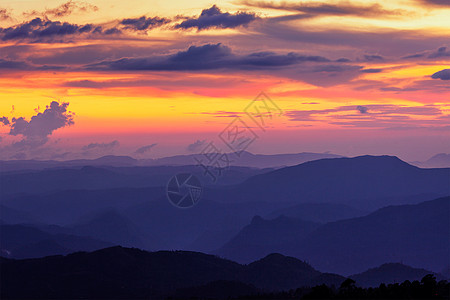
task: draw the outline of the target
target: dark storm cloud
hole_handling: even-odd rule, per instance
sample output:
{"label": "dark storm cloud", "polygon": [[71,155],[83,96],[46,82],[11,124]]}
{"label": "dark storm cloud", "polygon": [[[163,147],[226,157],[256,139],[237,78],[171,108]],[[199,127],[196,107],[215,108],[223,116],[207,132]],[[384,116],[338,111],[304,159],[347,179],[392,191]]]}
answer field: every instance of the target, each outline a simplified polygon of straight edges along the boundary
{"label": "dark storm cloud", "polygon": [[19,61],[14,61],[10,60],[0,59],[0,69],[11,69],[26,70],[31,68],[31,66],[25,62]]}
{"label": "dark storm cloud", "polygon": [[449,57],[450,59],[450,51],[448,51],[446,47],[440,47],[437,51],[433,52],[427,56],[429,57],[427,58],[438,58]]}
{"label": "dark storm cloud", "polygon": [[351,62],[351,60],[346,58],[339,58],[341,59],[337,59],[336,62]]}
{"label": "dark storm cloud", "polygon": [[108,35],[114,35],[121,34],[122,32],[121,30],[113,27],[114,28],[110,28],[103,31],[103,34]]}
{"label": "dark storm cloud", "polygon": [[147,17],[143,16],[139,18],[131,18],[123,19],[120,23],[122,26],[123,24],[126,29],[128,29],[136,31],[144,31],[150,29],[156,28],[168,23],[172,21],[166,18],[154,17]]}
{"label": "dark storm cloud", "polygon": [[[258,52],[247,54],[236,54],[227,46],[218,43],[199,46],[190,46],[187,50],[177,52],[173,54],[139,58],[123,58],[118,60],[106,61],[85,66],[89,70],[114,70],[118,71],[127,70],[142,71],[146,70],[153,71],[206,71],[210,72],[229,71],[260,71],[270,75],[300,80],[318,86],[330,86],[344,83],[361,75],[362,66],[333,62],[325,57],[313,55],[306,55],[293,52],[288,53]],[[88,85],[92,82],[84,82]]]}
{"label": "dark storm cloud", "polygon": [[135,70],[176,70],[180,71],[193,70],[234,69],[243,70],[273,68],[293,65],[305,62],[330,62],[327,58],[319,56],[311,56],[301,55],[296,53],[278,54],[271,52],[258,52],[245,55],[237,55],[233,54],[230,48],[219,43],[217,44],[208,44],[200,46],[191,46],[185,51],[180,51],[172,55],[144,58],[125,58],[113,61],[106,61],[96,64],[88,65],[89,69]]}
{"label": "dark storm cloud", "polygon": [[12,27],[0,28],[0,36],[3,41],[26,39],[32,39],[37,40],[55,37],[63,37],[69,35],[73,35],[87,33],[93,31],[93,26],[89,24],[83,25],[70,24],[66,22],[53,21],[36,18],[32,20]]}
{"label": "dark storm cloud", "polygon": [[416,0],[421,4],[425,5],[438,6],[449,6],[450,8],[450,1],[446,0]]}
{"label": "dark storm cloud", "polygon": [[119,146],[121,144],[116,140],[113,141],[109,143],[91,143],[82,147],[82,150],[89,151],[93,150],[108,151],[113,149]]}
{"label": "dark storm cloud", "polygon": [[214,28],[234,28],[247,25],[253,21],[257,19],[257,17],[254,13],[240,12],[233,14],[227,12],[223,12],[215,5],[208,9],[204,9],[199,17],[195,18],[190,18],[180,23],[175,26],[176,29],[185,29],[196,28],[199,30]]}
{"label": "dark storm cloud", "polygon": [[367,61],[379,61],[383,60],[383,57],[379,55],[364,55],[364,59]]}
{"label": "dark storm cloud", "polygon": [[0,123],[2,123],[4,125],[9,125],[10,123],[9,119],[6,117],[1,117],[0,119]]}
{"label": "dark storm cloud", "polygon": [[383,69],[373,68],[368,68],[370,69],[364,69],[360,71],[363,73],[379,73],[383,71]]}
{"label": "dark storm cloud", "polygon": [[53,71],[65,69],[64,68],[66,67],[54,65],[36,65],[28,64],[30,63],[23,61],[13,60],[1,59],[0,57],[0,70],[2,69],[17,70],[45,70],[43,71],[50,70],[55,70]]}
{"label": "dark storm cloud", "polygon": [[143,146],[139,148],[135,151],[135,154],[144,154],[150,152],[152,148],[153,148],[158,145],[156,144],[158,143],[154,143],[149,145]]}
{"label": "dark storm cloud", "polygon": [[282,2],[281,3],[262,1],[243,1],[242,4],[249,6],[261,8],[274,9],[289,11],[294,11],[301,12],[306,14],[315,15],[347,16],[372,17],[388,17],[406,15],[408,12],[399,9],[393,10],[384,9],[380,4],[360,5],[354,4],[344,1],[333,4],[322,2],[298,2],[294,3]]}
{"label": "dark storm cloud", "polygon": [[282,55],[271,52],[256,52],[258,53],[253,53],[244,58],[241,62],[244,64],[247,64],[257,66],[268,66],[266,67],[275,66],[286,66],[308,61],[311,62],[329,62],[330,60],[324,57],[320,56],[306,56],[297,54],[292,52],[285,55]]}
{"label": "dark storm cloud", "polygon": [[444,46],[437,49],[438,50],[419,52],[421,53],[416,53],[403,57],[403,59],[418,59],[425,58],[439,60],[445,59],[443,60],[449,60],[450,58],[450,50],[447,50],[447,47]]}
{"label": "dark storm cloud", "polygon": [[227,61],[233,57],[229,48],[220,44],[207,44],[202,46],[191,46],[188,50],[178,52],[173,55],[144,58],[124,58],[119,60],[102,62],[98,64],[88,66],[93,69],[98,69],[129,70],[201,70],[225,67]]}
{"label": "dark storm cloud", "polygon": [[421,53],[416,53],[418,54],[414,54],[403,57],[403,59],[412,59],[421,58],[425,56],[425,54]]}
{"label": "dark storm cloud", "polygon": [[450,80],[450,69],[444,69],[442,70],[437,72],[432,75],[431,74],[431,78],[436,79],[446,80]]}
{"label": "dark storm cloud", "polygon": [[67,22],[53,21],[49,20],[46,18],[34,18],[33,20],[9,27],[5,28],[0,28],[0,37],[3,41],[20,40],[30,40],[34,42],[64,42],[64,38],[78,36],[84,34],[90,34],[91,36],[101,37],[101,34],[105,36],[122,34],[122,31],[118,28],[114,27],[108,28],[91,24],[72,24]]}
{"label": "dark storm cloud", "polygon": [[368,112],[368,108],[365,106],[357,106],[356,109],[362,114],[364,114]]}

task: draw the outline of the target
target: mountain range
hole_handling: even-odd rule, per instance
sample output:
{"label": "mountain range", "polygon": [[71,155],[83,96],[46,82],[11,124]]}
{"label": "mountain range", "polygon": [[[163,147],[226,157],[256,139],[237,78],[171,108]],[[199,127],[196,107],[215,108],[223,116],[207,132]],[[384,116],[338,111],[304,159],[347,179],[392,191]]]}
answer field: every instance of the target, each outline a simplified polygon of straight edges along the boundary
{"label": "mountain range", "polygon": [[294,218],[280,217],[270,220],[265,220],[260,217],[256,217],[233,238],[222,247],[212,253],[217,255],[243,263],[247,263],[269,253],[278,252],[307,260],[322,271],[331,272],[348,275],[353,273],[360,272],[387,262],[397,262],[402,261],[409,265],[439,271],[450,264],[450,228],[449,224],[450,216],[450,196],[414,205],[405,205],[385,207],[365,216],[326,223],[322,225]]}
{"label": "mountain range", "polygon": [[450,168],[450,154],[444,153],[440,153],[433,156],[427,160],[422,162],[412,162],[410,163],[419,167],[428,168]]}
{"label": "mountain range", "polygon": [[[29,170],[38,170],[60,168],[71,168],[87,166],[114,167],[153,166],[185,166],[198,164],[195,158],[201,158],[203,154],[178,155],[154,159],[137,159],[127,156],[115,156],[111,155],[105,156],[95,159],[81,159],[61,161],[53,160],[18,160],[0,161],[0,171],[5,172]],[[236,166],[258,168],[275,168],[300,164],[309,161],[326,158],[337,158],[343,156],[326,153],[313,153],[307,152],[291,154],[273,154],[269,155],[259,154],[253,154],[247,151],[243,151],[239,153],[228,153],[230,160],[230,166]]]}
{"label": "mountain range", "polygon": [[218,189],[210,198],[236,202],[249,201],[259,201],[305,203],[336,203],[347,204],[362,210],[371,210],[394,204],[403,204],[431,199],[450,194],[449,178],[450,174],[450,168],[422,169],[408,164],[393,156],[362,156],[353,158],[321,159],[252,176],[243,182],[227,189]]}
{"label": "mountain range", "polygon": [[[260,169],[244,167],[232,167],[223,174],[223,184],[205,184],[201,201],[194,207],[183,210],[173,207],[167,200],[164,186],[169,178],[178,172],[194,172],[202,178],[202,171],[196,166],[115,167],[111,166],[91,166],[37,170],[15,170],[1,173],[0,214],[2,225],[18,225],[37,230],[43,238],[37,241],[20,235],[20,230],[11,230],[0,245],[3,252],[12,258],[36,257],[42,254],[65,254],[72,251],[93,250],[112,245],[135,247],[153,251],[165,249],[190,250],[217,254],[240,262],[249,263],[275,252],[309,261],[321,271],[347,275],[361,272],[385,263],[402,261],[409,265],[438,272],[450,265],[446,256],[449,246],[448,211],[448,197],[436,198],[450,195],[450,168],[422,169],[408,164],[393,156],[364,156],[352,158],[330,158],[306,162],[298,165],[276,169]],[[90,248],[68,246],[59,241],[60,234],[84,240]],[[17,248],[11,241],[21,242]],[[49,251],[40,251],[36,244]]]}

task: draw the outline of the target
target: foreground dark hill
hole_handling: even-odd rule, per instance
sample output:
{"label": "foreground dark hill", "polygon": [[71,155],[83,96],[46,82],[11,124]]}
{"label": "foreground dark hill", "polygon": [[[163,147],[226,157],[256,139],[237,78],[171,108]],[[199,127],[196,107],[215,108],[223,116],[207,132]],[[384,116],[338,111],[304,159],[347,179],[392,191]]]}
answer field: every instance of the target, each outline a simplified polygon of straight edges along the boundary
{"label": "foreground dark hill", "polygon": [[[277,254],[272,254],[261,260],[247,266],[213,256],[195,252],[172,251],[147,252],[136,249],[113,247],[89,253],[76,253],[65,256],[55,256],[38,259],[16,260],[1,259],[0,263],[1,298],[58,298],[62,299],[73,298],[137,298],[164,297],[175,293],[178,289],[204,285],[211,282],[224,281],[241,282],[247,286],[252,286],[261,291],[267,291],[289,289],[310,284],[313,280],[328,283],[321,278],[322,274],[307,264],[294,258],[287,257]],[[343,281],[345,278],[333,275]]]}
{"label": "foreground dark hill", "polygon": [[[338,293],[342,296],[346,294],[354,294],[352,299],[371,298],[389,294],[396,299],[395,295],[413,299],[410,294],[419,292],[419,282],[401,284],[404,291],[390,283],[416,278],[427,271],[398,264],[387,264],[351,277],[358,280],[355,284],[360,287],[379,280],[388,285],[389,293],[385,285],[382,293],[371,291],[371,297],[365,297],[369,291],[364,291],[356,287],[353,281],[337,274],[322,273],[300,260],[274,253],[247,265],[243,265],[214,256],[196,252],[178,251],[168,251],[148,252],[133,248],[112,247],[88,253],[79,252],[63,256],[53,256],[35,259],[13,260],[0,257],[0,299],[163,299],[174,297],[178,299],[224,299],[234,297],[249,299],[299,299],[303,296],[310,295],[303,299],[324,299],[324,296]],[[437,292],[441,295],[448,290],[448,284],[440,281],[438,290],[428,291],[427,295],[433,295]],[[427,273],[421,281],[425,288],[434,282]],[[418,298],[429,299],[429,297],[419,296]]]}
{"label": "foreground dark hill", "polygon": [[345,274],[350,274],[360,272],[387,262],[397,262],[402,261],[409,265],[439,272],[446,266],[450,265],[450,228],[449,224],[450,216],[450,196],[414,205],[406,205],[386,207],[366,216],[333,222],[315,228],[308,222],[286,218],[280,218],[272,220],[265,220],[258,218],[242,230],[232,239],[214,253],[239,262],[248,263],[263,253],[277,252],[305,259],[323,271]]}
{"label": "foreground dark hill", "polygon": [[322,202],[351,204],[361,209],[371,209],[393,204],[410,203],[410,201],[427,200],[450,194],[449,178],[450,174],[450,168],[444,169],[423,169],[407,164],[396,157],[388,156],[362,156],[353,158],[322,159],[254,176],[240,184],[235,188],[218,193],[214,196],[225,201],[263,201],[309,203],[318,203]]}

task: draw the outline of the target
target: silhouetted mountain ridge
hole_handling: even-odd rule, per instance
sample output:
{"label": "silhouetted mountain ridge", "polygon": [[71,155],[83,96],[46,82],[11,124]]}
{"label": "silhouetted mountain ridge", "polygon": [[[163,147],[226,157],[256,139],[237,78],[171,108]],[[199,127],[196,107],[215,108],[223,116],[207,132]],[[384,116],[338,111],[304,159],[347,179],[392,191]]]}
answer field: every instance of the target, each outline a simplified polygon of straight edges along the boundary
{"label": "silhouetted mountain ridge", "polygon": [[[339,287],[341,292],[352,288],[352,282],[339,275],[319,272],[306,262],[279,254],[273,253],[248,265],[243,265],[211,255],[187,251],[167,251],[149,252],[133,248],[125,248],[117,246],[90,252],[79,252],[61,256],[52,256],[35,259],[13,260],[0,257],[0,298],[5,299],[25,298],[42,299],[77,299],[81,298],[98,299],[141,299],[145,298],[162,299],[173,296],[182,298],[199,297],[215,298],[252,296],[258,299],[265,296],[261,293],[284,291],[305,287],[304,291],[296,291],[303,294],[312,290],[307,287],[318,286],[313,290],[324,289],[324,285]],[[361,284],[365,285],[368,280],[382,280],[386,284],[408,279],[427,272],[399,264],[384,264],[379,267],[351,277],[361,280]]]}
{"label": "silhouetted mountain ridge", "polygon": [[378,208],[386,205],[406,203],[408,198],[422,195],[421,200],[428,200],[450,194],[448,182],[450,169],[422,169],[408,164],[393,156],[361,156],[352,158],[321,159],[256,175],[246,180],[234,188],[215,194],[216,198],[225,201],[270,201],[298,203],[333,203],[350,204],[362,209],[369,209]]}
{"label": "silhouetted mountain ridge", "polygon": [[342,274],[354,274],[390,261],[403,261],[407,264],[416,267],[425,268],[436,272],[441,271],[443,267],[449,265],[450,241],[450,227],[448,223],[450,219],[450,197],[445,197],[413,205],[402,205],[385,207],[365,216],[332,222],[322,225],[307,227],[304,232],[298,231],[308,223],[299,219],[290,223],[283,217],[272,220],[263,220],[259,217],[255,218],[232,239],[214,253],[227,258],[243,263],[249,262],[260,256],[273,252],[277,252],[306,260],[323,271]]}
{"label": "silhouetted mountain ridge", "polygon": [[444,153],[440,153],[433,156],[427,160],[425,161],[419,162],[421,161],[412,162],[412,164],[418,166],[418,167],[429,168],[450,168],[450,154]]}
{"label": "silhouetted mountain ridge", "polygon": [[[148,166],[183,166],[196,164],[195,157],[201,157],[203,154],[188,154],[186,155],[178,155],[153,159],[137,159],[127,156],[106,155],[95,159],[54,160],[6,160],[0,161],[0,172],[7,172],[25,170],[41,170],[55,168],[70,168],[86,166],[95,166],[106,167],[104,166],[119,167]],[[325,158],[335,158],[343,156],[326,153],[313,153],[307,152],[288,154],[253,154],[244,150],[238,155],[231,153],[226,154],[230,157],[230,165],[235,166],[259,168],[269,168],[280,167],[299,164],[308,161]]]}
{"label": "silhouetted mountain ridge", "polygon": [[112,247],[88,253],[84,252],[75,253],[64,256],[52,256],[38,259],[14,260],[2,259],[0,267],[1,293],[2,298],[18,297],[67,298],[124,298],[132,296],[151,297],[160,297],[173,293],[178,289],[204,285],[211,282],[220,281],[235,281],[254,286],[262,291],[281,290],[287,288],[294,288],[306,284],[312,278],[321,274],[309,265],[294,258],[287,257],[277,254],[273,254],[247,266],[206,254],[186,251],[168,251],[148,252],[132,248]]}

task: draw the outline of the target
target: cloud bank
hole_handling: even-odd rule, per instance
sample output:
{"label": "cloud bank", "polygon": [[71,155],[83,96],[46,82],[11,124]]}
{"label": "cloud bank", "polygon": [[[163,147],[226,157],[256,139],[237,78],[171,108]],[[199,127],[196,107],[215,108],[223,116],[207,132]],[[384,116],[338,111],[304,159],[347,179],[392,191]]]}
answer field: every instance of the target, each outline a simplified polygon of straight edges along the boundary
{"label": "cloud bank", "polygon": [[211,8],[205,9],[202,11],[199,17],[190,18],[180,23],[175,26],[176,29],[186,29],[195,28],[199,30],[203,30],[213,28],[218,28],[223,29],[230,28],[234,28],[247,25],[257,19],[257,17],[254,13],[240,12],[233,14],[226,12],[222,12],[215,4]]}

